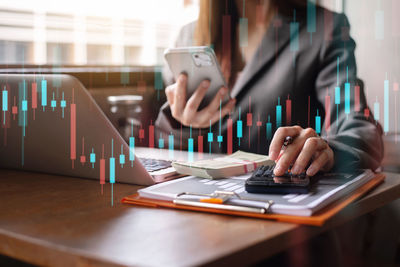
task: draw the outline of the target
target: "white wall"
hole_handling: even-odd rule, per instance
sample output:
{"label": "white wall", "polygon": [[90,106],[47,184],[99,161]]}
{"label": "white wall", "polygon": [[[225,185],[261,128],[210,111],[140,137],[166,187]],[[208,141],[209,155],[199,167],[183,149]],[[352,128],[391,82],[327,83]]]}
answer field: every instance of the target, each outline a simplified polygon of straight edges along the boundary
{"label": "white wall", "polygon": [[[400,96],[399,92],[392,91],[394,82],[400,83],[400,0],[324,0],[320,1],[322,5],[338,12],[344,11],[350,20],[351,31],[351,35],[355,40],[357,44],[356,51],[356,56],[358,67],[358,75],[365,83],[367,91],[367,99],[372,112],[376,99],[380,104],[380,121],[383,125],[384,105],[384,81],[387,75],[390,86],[389,92],[390,100],[389,125],[390,132],[400,132],[400,116],[394,113],[399,114],[399,100]],[[379,11],[383,11],[383,24],[375,17],[379,15]],[[395,111],[395,103],[398,107]],[[397,103],[394,102],[397,97]]]}

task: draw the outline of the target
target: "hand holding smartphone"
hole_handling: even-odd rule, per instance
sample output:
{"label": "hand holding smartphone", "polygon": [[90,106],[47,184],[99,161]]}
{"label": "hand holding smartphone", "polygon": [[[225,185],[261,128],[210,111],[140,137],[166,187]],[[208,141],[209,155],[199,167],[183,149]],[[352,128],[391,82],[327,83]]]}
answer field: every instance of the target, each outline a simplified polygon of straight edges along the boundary
{"label": "hand holding smartphone", "polygon": [[221,117],[227,115],[234,108],[235,100],[230,98],[228,89],[215,55],[214,51],[210,48],[206,46],[200,47],[189,47],[173,48],[165,50],[165,58],[177,82],[166,88],[166,95],[171,108],[172,116],[183,124],[187,126],[191,125],[196,128],[205,128],[219,120],[219,109],[221,106]]}

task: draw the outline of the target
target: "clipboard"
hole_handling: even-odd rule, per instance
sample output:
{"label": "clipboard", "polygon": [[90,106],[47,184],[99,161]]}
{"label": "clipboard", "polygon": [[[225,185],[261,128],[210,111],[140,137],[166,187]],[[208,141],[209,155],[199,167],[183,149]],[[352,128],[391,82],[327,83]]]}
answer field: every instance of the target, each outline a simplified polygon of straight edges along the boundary
{"label": "clipboard", "polygon": [[236,216],[240,216],[264,219],[276,220],[276,221],[317,226],[321,226],[328,220],[349,204],[367,193],[376,187],[384,181],[385,177],[384,173],[378,173],[368,182],[358,188],[346,197],[332,203],[311,216],[299,216],[278,214],[249,212],[219,208],[213,208],[219,205],[223,206],[224,204],[216,204],[211,207],[188,205],[177,204],[171,201],[158,200],[140,197],[138,193],[122,198],[121,203],[156,208],[171,208],[183,210],[187,210],[204,212]]}

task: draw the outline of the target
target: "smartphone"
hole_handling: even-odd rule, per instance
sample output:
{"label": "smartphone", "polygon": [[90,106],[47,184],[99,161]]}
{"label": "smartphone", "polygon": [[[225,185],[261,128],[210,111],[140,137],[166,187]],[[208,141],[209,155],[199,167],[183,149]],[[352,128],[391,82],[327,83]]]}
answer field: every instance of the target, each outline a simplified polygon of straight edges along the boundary
{"label": "smartphone", "polygon": [[[174,76],[175,81],[182,72],[188,74],[187,93],[188,99],[198,87],[203,80],[210,80],[210,86],[200,105],[199,109],[206,107],[210,103],[217,93],[220,88],[224,86],[227,87],[227,84],[225,80],[213,49],[207,46],[196,46],[192,47],[169,48],[165,50],[164,55],[170,69]],[[222,106],[230,99],[229,92],[222,101]]]}

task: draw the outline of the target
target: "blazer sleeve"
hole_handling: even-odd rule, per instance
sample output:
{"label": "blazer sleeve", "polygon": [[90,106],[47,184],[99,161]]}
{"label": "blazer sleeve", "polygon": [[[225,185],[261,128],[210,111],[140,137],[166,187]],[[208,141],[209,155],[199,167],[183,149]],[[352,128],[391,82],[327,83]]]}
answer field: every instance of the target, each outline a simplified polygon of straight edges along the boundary
{"label": "blazer sleeve", "polygon": [[[364,110],[368,108],[363,88],[362,81],[357,79],[357,74],[356,63],[354,54],[355,46],[354,40],[348,35],[349,29],[349,23],[347,17],[343,14],[336,14],[334,17],[333,26],[331,31],[332,41],[323,41],[320,52],[320,70],[317,76],[316,83],[317,96],[321,104],[325,102],[325,98],[328,92],[331,98],[330,105],[329,114],[325,114],[324,126],[322,130],[321,135],[328,143],[334,152],[335,161],[334,170],[339,171],[350,170],[356,168],[368,168],[374,170],[379,167],[383,156],[382,128],[378,122],[374,121],[372,114],[368,117],[364,116]],[[354,87],[357,83],[360,87],[360,111],[356,112],[354,108],[355,100]],[[346,109],[345,104],[345,82],[350,82],[349,108]],[[340,104],[335,104],[335,87],[340,87]]]}

